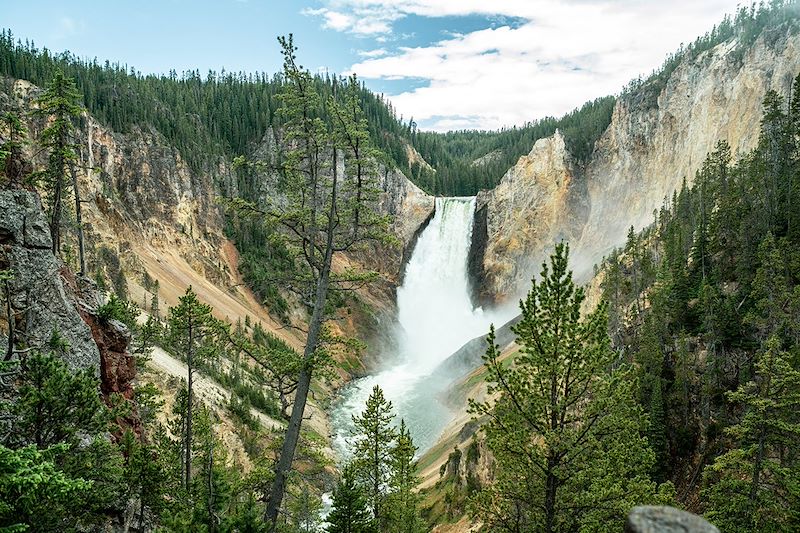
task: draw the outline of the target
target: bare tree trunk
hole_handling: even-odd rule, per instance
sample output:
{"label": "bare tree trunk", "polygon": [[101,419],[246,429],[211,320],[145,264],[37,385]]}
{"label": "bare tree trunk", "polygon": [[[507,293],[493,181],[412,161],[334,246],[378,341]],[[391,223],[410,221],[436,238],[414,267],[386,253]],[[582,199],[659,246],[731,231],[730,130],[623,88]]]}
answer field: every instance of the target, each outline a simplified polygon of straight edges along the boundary
{"label": "bare tree trunk", "polygon": [[53,195],[53,203],[50,224],[50,228],[52,244],[52,251],[55,256],[59,258],[60,248],[60,233],[61,211],[63,181],[63,177],[60,175],[55,177],[55,181]]}
{"label": "bare tree trunk", "polygon": [[11,297],[9,281],[6,279],[4,282],[4,288],[6,303],[6,315],[8,326],[8,345],[6,354],[4,358],[5,361],[9,361],[13,356],[14,350],[16,321],[14,315],[11,301]]}
{"label": "bare tree trunk", "polygon": [[553,533],[555,524],[556,504],[557,480],[553,472],[553,468],[555,468],[555,461],[548,459],[548,472],[546,477],[545,492],[545,533]]}
{"label": "bare tree trunk", "polygon": [[208,448],[207,452],[208,456],[207,469],[207,511],[209,515],[209,529],[210,533],[214,533],[216,530],[216,523],[214,513],[214,503],[213,480],[213,436],[209,434],[208,441]]}

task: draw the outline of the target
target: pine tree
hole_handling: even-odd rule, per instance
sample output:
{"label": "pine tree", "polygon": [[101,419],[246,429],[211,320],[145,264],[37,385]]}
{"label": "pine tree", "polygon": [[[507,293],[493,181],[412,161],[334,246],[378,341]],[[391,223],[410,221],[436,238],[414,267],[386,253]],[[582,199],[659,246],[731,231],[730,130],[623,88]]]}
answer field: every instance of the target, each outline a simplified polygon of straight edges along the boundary
{"label": "pine tree", "polygon": [[63,530],[71,525],[69,521],[73,499],[87,492],[92,484],[84,479],[70,477],[54,464],[54,456],[63,452],[63,446],[41,450],[34,446],[28,446],[14,450],[0,445],[0,526],[0,530],[12,532],[19,531],[54,531]]}
{"label": "pine tree", "polygon": [[[283,83],[280,92],[283,136],[276,177],[273,166],[267,169],[265,179],[274,181],[279,194],[267,199],[267,205],[235,198],[230,207],[241,216],[256,220],[272,230],[289,254],[291,267],[282,273],[285,287],[294,291],[307,306],[310,314],[305,346],[294,392],[294,399],[264,518],[275,527],[285,493],[287,477],[291,469],[298,443],[312,376],[329,364],[325,343],[324,323],[330,311],[329,295],[336,290],[349,290],[375,279],[375,273],[350,271],[332,272],[334,255],[356,250],[370,242],[388,240],[388,218],[377,216],[377,195],[371,193],[378,176],[364,174],[364,166],[369,150],[364,132],[366,125],[359,112],[361,104],[350,98],[355,108],[346,110],[333,103],[331,107],[341,112],[338,123],[332,128],[322,119],[328,112],[321,90],[325,85],[297,63],[293,38],[279,38],[284,59]],[[259,167],[255,164],[240,161],[240,165]]]}
{"label": "pine tree", "polygon": [[[19,396],[12,406],[14,417],[14,431],[9,435],[10,443],[16,445],[34,444],[41,450],[60,443],[76,444],[81,435],[94,435],[106,429],[110,416],[108,410],[100,398],[99,382],[91,369],[75,372],[71,371],[61,359],[50,353],[32,352],[22,361],[18,389]],[[56,344],[59,337],[55,335],[50,344]]]}
{"label": "pine tree", "polygon": [[160,285],[159,280],[156,279],[153,284],[152,298],[150,304],[150,313],[156,320],[160,320],[160,315],[159,296],[159,289]]}
{"label": "pine tree", "polygon": [[417,533],[422,531],[423,526],[418,511],[418,497],[415,490],[419,482],[416,472],[417,463],[414,459],[417,449],[414,445],[409,430],[402,419],[395,443],[391,450],[391,474],[389,480],[389,494],[387,502],[389,530],[398,533]]}
{"label": "pine tree", "polygon": [[18,187],[23,182],[27,169],[22,157],[23,150],[27,142],[27,132],[22,123],[18,115],[12,112],[6,112],[2,117],[2,123],[5,130],[2,137],[3,141],[0,145],[0,172],[6,179],[3,187],[12,188]]}
{"label": "pine tree", "polygon": [[150,509],[156,516],[160,511],[164,502],[164,496],[169,486],[169,481],[166,477],[167,470],[157,449],[153,444],[139,441],[131,431],[126,431],[123,435],[120,445],[125,457],[125,482],[131,495],[140,502],[137,514],[139,530],[143,530],[146,513],[144,509]]}
{"label": "pine tree", "polygon": [[193,395],[193,380],[196,367],[202,360],[210,356],[209,347],[214,337],[220,333],[221,323],[212,316],[212,307],[200,302],[190,286],[184,296],[180,297],[178,306],[169,309],[169,342],[185,360],[187,365],[187,397],[185,405],[183,436],[183,466],[184,486],[185,490],[189,491],[192,472],[192,425],[193,417],[192,412],[194,400]]}
{"label": "pine tree", "polygon": [[652,392],[650,397],[649,414],[650,424],[647,433],[649,444],[655,454],[656,460],[653,470],[655,480],[661,482],[665,481],[667,477],[668,467],[667,461],[668,455],[666,432],[666,420],[662,390],[662,381],[660,376],[654,376],[652,383]]}
{"label": "pine tree", "polygon": [[385,517],[383,506],[386,488],[391,475],[391,463],[393,444],[396,437],[396,430],[391,426],[394,416],[392,402],[385,399],[381,386],[375,385],[366,403],[366,408],[359,416],[353,415],[355,441],[353,449],[354,463],[359,481],[365,489],[370,506],[377,523],[382,526]]}
{"label": "pine tree", "polygon": [[739,423],[726,429],[726,433],[736,442],[735,447],[717,458],[705,472],[705,487],[703,494],[708,503],[707,518],[727,532],[740,533],[753,531],[776,532],[797,530],[800,526],[800,459],[796,456],[800,445],[800,426],[797,422],[800,409],[800,372],[792,363],[792,356],[783,349],[778,336],[773,336],[766,342],[766,348],[757,361],[755,379],[727,395],[729,400],[744,406],[745,414]]}
{"label": "pine tree", "polygon": [[568,246],[560,243],[531,290],[521,304],[521,320],[513,329],[522,350],[510,366],[504,364],[492,327],[487,340],[489,346],[484,359],[488,374],[488,395],[497,401],[470,402],[472,414],[490,418],[484,428],[488,445],[496,458],[496,481],[481,491],[472,503],[472,512],[492,531],[543,531],[547,533],[578,530],[620,530],[626,514],[633,505],[656,501],[656,485],[647,477],[655,457],[642,433],[647,427],[646,418],[635,398],[635,381],[629,368],[617,362],[607,332],[606,304],[586,316],[580,316],[585,291],[576,287],[568,270]]}
{"label": "pine tree", "polygon": [[357,482],[355,470],[352,465],[347,465],[343,470],[341,478],[334,492],[332,509],[327,518],[328,526],[327,533],[373,533],[377,531],[362,488]]}
{"label": "pine tree", "polygon": [[68,192],[67,171],[77,158],[76,147],[74,140],[74,118],[80,115],[81,109],[78,103],[81,98],[73,80],[58,70],[47,88],[37,100],[38,106],[37,114],[47,117],[50,123],[42,132],[41,141],[43,147],[49,151],[48,165],[43,177],[45,186],[49,196],[50,220],[53,254],[60,254],[60,231],[63,215],[63,201]]}

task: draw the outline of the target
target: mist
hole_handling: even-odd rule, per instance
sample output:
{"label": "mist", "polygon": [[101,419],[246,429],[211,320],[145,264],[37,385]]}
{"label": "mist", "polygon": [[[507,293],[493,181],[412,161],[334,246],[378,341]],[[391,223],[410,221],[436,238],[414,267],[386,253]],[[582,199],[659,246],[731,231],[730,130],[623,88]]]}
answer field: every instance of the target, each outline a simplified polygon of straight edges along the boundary
{"label": "mist", "polygon": [[454,414],[442,398],[442,393],[460,373],[445,375],[434,371],[455,352],[474,338],[485,336],[491,323],[503,324],[514,315],[513,307],[504,307],[500,310],[486,310],[472,305],[467,265],[475,208],[475,197],[437,198],[434,217],[420,236],[406,269],[404,281],[397,294],[398,320],[393,332],[398,348],[398,354],[383,354],[387,366],[374,374],[351,382],[340,391],[331,416],[334,429],[333,446],[344,461],[349,457],[353,415],[362,412],[374,385],[379,385],[393,404],[397,422],[405,420],[416,446],[423,452],[435,443],[444,428],[452,419]]}

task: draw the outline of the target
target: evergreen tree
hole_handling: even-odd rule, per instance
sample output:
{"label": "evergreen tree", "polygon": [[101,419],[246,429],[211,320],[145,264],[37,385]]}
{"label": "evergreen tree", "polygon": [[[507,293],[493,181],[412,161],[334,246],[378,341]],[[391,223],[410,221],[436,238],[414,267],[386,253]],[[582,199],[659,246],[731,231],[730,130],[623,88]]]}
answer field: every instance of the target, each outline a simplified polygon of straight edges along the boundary
{"label": "evergreen tree", "polygon": [[[281,273],[285,286],[296,293],[310,311],[310,319],[291,412],[278,461],[265,515],[266,521],[276,524],[300,436],[300,432],[312,376],[330,363],[324,346],[326,338],[324,323],[330,310],[329,297],[334,291],[349,290],[376,278],[373,272],[332,272],[334,255],[356,250],[367,243],[388,239],[388,218],[377,216],[377,195],[372,194],[377,175],[366,176],[361,169],[369,146],[363,145],[365,124],[356,108],[353,115],[336,105],[331,106],[342,113],[334,132],[322,118],[328,112],[318,84],[306,69],[297,64],[292,35],[279,39],[284,59],[284,82],[280,96],[283,103],[281,110],[283,136],[277,176],[267,167],[265,179],[274,181],[278,194],[266,199],[266,205],[235,199],[230,205],[238,215],[256,219],[271,229],[290,254],[292,267]],[[354,140],[358,148],[353,151]]]}
{"label": "evergreen tree", "polygon": [[54,455],[62,453],[65,446],[41,450],[34,446],[28,446],[14,450],[0,445],[0,530],[9,532],[26,531],[53,531],[64,530],[71,526],[70,513],[73,499],[89,490],[91,483],[83,479],[70,477],[54,464]]}
{"label": "evergreen tree", "polygon": [[76,147],[74,140],[74,127],[73,120],[82,112],[79,103],[81,96],[72,80],[58,70],[47,88],[37,100],[38,106],[37,114],[48,117],[49,125],[44,129],[40,138],[42,146],[49,152],[47,168],[43,175],[44,183],[49,198],[50,218],[50,226],[53,250],[57,256],[60,252],[60,231],[63,215],[63,201],[68,193],[67,171],[77,158]]}
{"label": "evergreen tree", "polygon": [[397,434],[392,425],[393,414],[391,401],[386,400],[380,386],[375,385],[366,403],[365,409],[359,416],[353,415],[355,441],[353,447],[354,463],[359,481],[364,488],[373,514],[381,529],[386,518],[383,506],[388,482],[392,473],[391,463],[393,446]]}
{"label": "evergreen tree", "polygon": [[717,458],[705,473],[706,488],[703,493],[708,503],[707,518],[727,532],[747,532],[754,531],[773,532],[792,531],[800,528],[800,462],[797,452],[800,448],[800,426],[797,421],[800,410],[800,373],[791,362],[790,354],[783,350],[778,336],[773,336],[766,342],[766,350],[759,357],[754,380],[741,386],[737,391],[728,394],[729,400],[744,405],[745,415],[739,423],[726,429],[726,433],[735,441],[735,447]]}
{"label": "evergreen tree", "polygon": [[184,296],[180,297],[178,306],[169,309],[169,341],[172,347],[185,359],[187,366],[187,397],[185,403],[183,434],[183,469],[184,489],[189,491],[192,472],[192,465],[193,445],[192,440],[193,402],[193,383],[194,375],[198,363],[212,355],[213,349],[211,343],[214,337],[220,333],[221,325],[212,315],[211,306],[200,302],[190,286]]}
{"label": "evergreen tree", "polygon": [[26,138],[27,132],[22,123],[18,115],[12,112],[6,112],[2,117],[2,126],[6,129],[2,133],[2,143],[0,143],[0,172],[6,179],[3,187],[12,188],[20,186],[28,171],[25,162],[22,157],[23,149],[27,142]]}
{"label": "evergreen tree", "polygon": [[[61,443],[76,444],[81,436],[94,435],[105,430],[110,418],[110,413],[100,398],[99,382],[91,369],[74,372],[56,355],[38,352],[32,352],[22,361],[18,387],[18,397],[11,409],[14,416],[14,430],[9,434],[10,445],[34,444],[41,450]],[[54,336],[53,344],[58,343],[58,337]]]}
{"label": "evergreen tree", "polygon": [[496,480],[480,492],[472,504],[473,513],[492,531],[618,531],[631,506],[656,501],[656,487],[647,475],[654,462],[654,455],[642,433],[647,427],[646,419],[634,396],[635,381],[629,368],[617,362],[608,337],[605,303],[584,318],[580,316],[585,291],[576,287],[568,270],[568,246],[560,243],[531,290],[521,304],[521,321],[513,328],[522,351],[510,366],[504,364],[492,329],[487,339],[489,346],[484,359],[488,373],[489,397],[496,395],[496,401],[471,402],[471,413],[490,418],[484,427],[488,445],[496,459]]}
{"label": "evergreen tree", "polygon": [[402,419],[395,443],[391,450],[391,472],[389,480],[389,494],[387,502],[389,530],[398,533],[420,533],[424,528],[418,512],[418,495],[414,492],[419,482],[416,472],[417,465],[414,459],[417,449],[414,445],[410,433]]}
{"label": "evergreen tree", "polygon": [[334,492],[332,508],[327,518],[328,526],[327,533],[373,533],[377,531],[362,488],[357,481],[357,476],[353,465],[347,465],[343,470],[341,478]]}
{"label": "evergreen tree", "polygon": [[163,508],[165,495],[169,486],[169,481],[166,476],[168,470],[162,462],[162,458],[156,446],[147,442],[140,442],[131,431],[125,431],[120,444],[125,456],[124,477],[129,493],[139,502],[138,515],[138,524],[139,530],[144,530],[145,509],[150,509],[156,517]]}
{"label": "evergreen tree", "polygon": [[666,437],[666,418],[664,410],[664,403],[662,391],[662,381],[660,377],[655,377],[652,381],[652,393],[650,398],[649,413],[650,425],[647,432],[648,441],[655,454],[656,460],[653,470],[655,480],[661,482],[665,481],[667,477],[668,466],[667,462],[668,458],[667,442]]}

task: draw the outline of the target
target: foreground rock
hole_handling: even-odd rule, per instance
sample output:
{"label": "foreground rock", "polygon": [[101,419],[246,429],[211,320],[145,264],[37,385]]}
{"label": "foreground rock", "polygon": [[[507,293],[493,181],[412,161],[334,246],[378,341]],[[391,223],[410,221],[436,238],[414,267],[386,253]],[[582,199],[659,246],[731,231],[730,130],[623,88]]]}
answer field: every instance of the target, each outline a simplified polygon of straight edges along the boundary
{"label": "foreground rock", "polygon": [[719,529],[698,516],[693,514],[670,507],[662,506],[641,506],[633,509],[629,515],[625,527],[625,533],[719,533]]}

